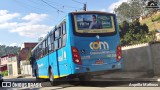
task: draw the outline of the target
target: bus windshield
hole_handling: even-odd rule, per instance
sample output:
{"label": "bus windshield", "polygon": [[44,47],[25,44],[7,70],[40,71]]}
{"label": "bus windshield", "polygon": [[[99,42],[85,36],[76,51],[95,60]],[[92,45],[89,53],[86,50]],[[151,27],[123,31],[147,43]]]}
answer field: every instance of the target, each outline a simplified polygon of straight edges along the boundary
{"label": "bus windshield", "polygon": [[115,32],[115,28],[113,15],[103,14],[77,14],[75,15],[74,15],[75,31],[78,33],[110,33]]}

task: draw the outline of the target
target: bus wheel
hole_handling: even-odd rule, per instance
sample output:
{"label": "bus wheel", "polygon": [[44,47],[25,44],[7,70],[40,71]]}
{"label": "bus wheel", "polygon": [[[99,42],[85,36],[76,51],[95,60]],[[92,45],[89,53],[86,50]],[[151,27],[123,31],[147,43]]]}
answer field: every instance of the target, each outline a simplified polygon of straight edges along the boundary
{"label": "bus wheel", "polygon": [[52,72],[52,69],[50,69],[49,72],[49,80],[52,86],[56,85],[55,84]]}

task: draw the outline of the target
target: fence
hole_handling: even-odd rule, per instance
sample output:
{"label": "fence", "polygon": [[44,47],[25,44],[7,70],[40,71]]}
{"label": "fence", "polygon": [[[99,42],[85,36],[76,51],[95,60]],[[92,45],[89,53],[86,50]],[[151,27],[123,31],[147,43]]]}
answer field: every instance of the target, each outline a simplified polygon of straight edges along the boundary
{"label": "fence", "polygon": [[158,42],[156,43],[147,43],[135,45],[122,47],[123,58],[124,60],[124,65],[123,70],[126,71],[138,71],[153,72],[151,73],[157,76],[160,76],[160,69],[159,71],[160,65],[160,43]]}
{"label": "fence", "polygon": [[32,75],[32,70],[31,65],[25,65],[21,66],[22,71],[21,69],[21,74],[28,75]]}

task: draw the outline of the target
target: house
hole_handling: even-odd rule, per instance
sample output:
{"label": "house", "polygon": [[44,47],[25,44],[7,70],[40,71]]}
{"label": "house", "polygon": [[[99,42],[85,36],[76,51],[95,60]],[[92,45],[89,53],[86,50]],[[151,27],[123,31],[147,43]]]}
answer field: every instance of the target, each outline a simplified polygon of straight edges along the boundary
{"label": "house", "polygon": [[8,76],[18,76],[18,72],[17,59],[17,55],[15,54],[7,54],[9,55],[2,56],[0,60],[1,62],[0,68],[1,72],[6,71],[8,71]]}
{"label": "house", "polygon": [[7,58],[6,56],[1,56],[0,59],[0,72],[6,71],[7,69],[7,61],[8,63]]}
{"label": "house", "polygon": [[18,61],[18,68],[20,68],[21,72],[21,74],[29,74],[31,72],[29,66],[30,68],[29,64],[30,65],[29,61],[28,58],[29,60],[31,50],[39,43],[28,42],[26,42],[21,45],[21,49],[18,56],[19,60]]}

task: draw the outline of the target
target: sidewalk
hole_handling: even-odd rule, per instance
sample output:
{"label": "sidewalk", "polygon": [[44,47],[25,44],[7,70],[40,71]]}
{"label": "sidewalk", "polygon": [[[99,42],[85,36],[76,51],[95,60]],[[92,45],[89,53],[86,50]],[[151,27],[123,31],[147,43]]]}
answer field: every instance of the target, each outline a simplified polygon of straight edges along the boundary
{"label": "sidewalk", "polygon": [[21,78],[34,78],[30,75],[26,75],[20,74],[17,76],[4,76],[3,79],[8,79]]}
{"label": "sidewalk", "polygon": [[101,75],[101,77],[108,78],[149,78],[154,76],[152,75],[147,72],[133,72],[127,71],[129,72],[125,71],[116,71],[118,72],[114,71],[116,72],[113,72],[109,73],[111,72],[104,74],[106,75]]}
{"label": "sidewalk", "polygon": [[160,77],[155,77],[149,73],[147,72],[129,72],[120,71],[116,72],[106,73],[105,75],[95,76],[94,75],[94,80],[103,81],[160,81]]}
{"label": "sidewalk", "polygon": [[17,76],[4,76],[3,79],[10,79],[17,78]]}

